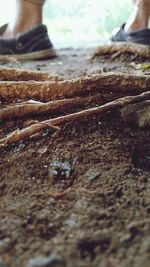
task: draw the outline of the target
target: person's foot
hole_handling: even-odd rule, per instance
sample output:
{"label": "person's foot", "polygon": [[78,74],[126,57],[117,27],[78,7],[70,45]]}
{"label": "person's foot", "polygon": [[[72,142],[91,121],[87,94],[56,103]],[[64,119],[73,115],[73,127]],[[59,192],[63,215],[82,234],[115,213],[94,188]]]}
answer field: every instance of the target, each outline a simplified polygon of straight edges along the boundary
{"label": "person's foot", "polygon": [[9,61],[10,56],[19,60],[26,60],[45,59],[55,57],[56,53],[50,40],[46,26],[42,24],[43,4],[36,4],[37,2],[28,1],[20,0],[16,0],[16,14],[14,18],[13,22],[10,23],[0,28],[0,61]]}
{"label": "person's foot", "polygon": [[116,42],[125,42],[136,43],[138,44],[150,46],[150,29],[146,28],[132,31],[133,32],[129,32],[125,31],[125,25],[124,23],[121,27],[114,30],[110,39],[111,41]]}
{"label": "person's foot", "polygon": [[0,61],[8,61],[10,57],[12,57],[20,61],[30,60],[34,60],[47,59],[52,58],[56,56],[56,53],[52,43],[51,42],[49,38],[47,28],[44,24],[40,24],[25,32],[21,34],[17,34],[16,37],[10,38],[4,37],[5,35],[5,30],[7,30],[7,25],[4,25],[4,26],[0,28]]}
{"label": "person's foot", "polygon": [[110,39],[111,41],[118,42],[131,42],[146,45],[150,45],[150,29],[148,29],[148,23],[150,15],[150,1],[148,0],[137,0],[136,2],[136,6],[133,12],[127,22],[122,25],[121,27],[114,30]]}

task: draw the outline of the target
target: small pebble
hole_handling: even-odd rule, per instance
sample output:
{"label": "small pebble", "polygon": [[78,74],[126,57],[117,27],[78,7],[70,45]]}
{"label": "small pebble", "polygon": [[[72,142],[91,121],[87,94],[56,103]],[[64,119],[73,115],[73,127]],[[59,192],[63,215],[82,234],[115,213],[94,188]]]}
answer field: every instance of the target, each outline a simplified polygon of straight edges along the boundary
{"label": "small pebble", "polygon": [[72,169],[70,163],[67,161],[62,161],[64,162],[57,160],[59,161],[55,161],[50,165],[49,172],[49,177],[53,178],[54,181],[58,180],[67,179],[69,178],[72,171]]}
{"label": "small pebble", "polygon": [[51,256],[47,257],[39,257],[31,259],[28,262],[27,267],[63,267],[64,265],[64,263],[59,257],[55,256]]}
{"label": "small pebble", "polygon": [[84,176],[86,177],[84,178],[86,178],[90,181],[92,181],[99,177],[101,174],[102,173],[98,170],[92,168],[90,169],[86,172]]}
{"label": "small pebble", "polygon": [[38,151],[39,154],[45,154],[47,152],[48,148],[46,147],[42,147],[44,148],[40,148]]}

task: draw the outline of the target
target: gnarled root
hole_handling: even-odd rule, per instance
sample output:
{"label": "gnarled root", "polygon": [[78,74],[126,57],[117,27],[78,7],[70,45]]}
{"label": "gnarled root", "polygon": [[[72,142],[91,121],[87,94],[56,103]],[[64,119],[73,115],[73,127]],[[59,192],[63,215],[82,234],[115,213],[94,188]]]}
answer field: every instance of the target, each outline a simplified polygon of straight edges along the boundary
{"label": "gnarled root", "polygon": [[0,68],[0,81],[62,81],[63,79],[62,77],[55,75],[50,75],[50,74],[37,71],[30,71],[17,69],[9,68]]}
{"label": "gnarled root", "polygon": [[140,56],[141,57],[150,59],[150,47],[145,45],[138,44],[127,42],[117,42],[106,45],[100,45],[96,50],[91,56],[90,59],[94,59],[99,57],[103,55],[112,55],[112,57],[117,57],[123,54],[127,53],[132,54],[136,56]]}
{"label": "gnarled root", "polygon": [[56,100],[44,103],[40,102],[33,101],[23,102],[18,104],[10,105],[0,110],[0,121],[5,121],[9,119],[16,118],[18,118],[31,115],[53,114],[57,112],[63,112],[68,111],[73,108],[84,107],[93,102],[95,103],[98,102],[102,104],[105,101],[103,96],[99,95],[95,95],[97,96],[90,96],[81,98],[77,97],[76,98],[66,99]]}
{"label": "gnarled root", "polygon": [[25,128],[26,129],[21,130],[17,130],[13,132],[5,138],[1,139],[0,142],[0,148],[5,147],[9,145],[17,142],[21,140],[23,140],[27,137],[32,137],[32,135],[36,134],[45,129],[47,129],[49,128],[54,131],[58,131],[60,129],[57,127],[52,125],[47,121],[48,122],[44,121],[43,122],[39,122]]}
{"label": "gnarled root", "polygon": [[130,104],[136,103],[145,100],[150,99],[150,92],[146,92],[142,94],[135,96],[129,96],[121,98],[103,105],[98,107],[93,108],[78,112],[62,116],[36,123],[24,129],[15,131],[6,137],[0,140],[0,148],[5,147],[31,136],[36,133],[37,133],[42,130],[50,127],[51,128],[55,130],[58,130],[57,126],[58,126],[62,125],[66,123],[70,123],[75,121],[79,121],[92,116],[107,113],[105,112],[113,110],[115,109],[122,108],[127,105]]}
{"label": "gnarled root", "polygon": [[111,73],[105,73],[92,75],[87,77],[71,79],[72,80],[56,81],[48,81],[38,82],[34,81],[12,82],[14,81],[8,82],[0,82],[0,100],[5,100],[9,101],[17,99],[22,99],[26,100],[31,99],[48,101],[61,98],[68,97],[72,97],[91,92],[114,91],[125,92],[134,91],[139,92],[146,91],[150,90],[150,75],[137,75],[122,73],[115,73],[109,72]]}

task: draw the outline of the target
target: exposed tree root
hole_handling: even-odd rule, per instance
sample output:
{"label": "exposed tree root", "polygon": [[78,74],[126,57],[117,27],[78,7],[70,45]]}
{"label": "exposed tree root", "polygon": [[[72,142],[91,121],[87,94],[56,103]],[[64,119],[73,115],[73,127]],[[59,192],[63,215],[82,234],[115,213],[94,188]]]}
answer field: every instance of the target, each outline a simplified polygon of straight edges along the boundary
{"label": "exposed tree root", "polygon": [[29,80],[38,81],[47,81],[49,80],[54,81],[58,81],[63,80],[63,78],[59,76],[55,75],[50,75],[50,74],[37,71],[32,71],[22,70],[10,68],[0,68],[0,81],[31,81]]}
{"label": "exposed tree root", "polygon": [[136,56],[140,56],[141,57],[150,59],[150,47],[148,46],[133,43],[121,42],[117,42],[106,45],[100,45],[96,50],[91,56],[90,59],[93,59],[98,57],[102,55],[115,55],[111,57],[117,57],[123,54],[127,53],[132,54]]}
{"label": "exposed tree root", "polygon": [[77,97],[77,98],[68,99],[56,100],[44,103],[34,101],[24,102],[17,104],[7,106],[7,107],[0,110],[0,121],[5,121],[9,119],[20,117],[32,115],[52,114],[56,112],[62,112],[67,111],[73,108],[84,107],[93,102],[95,103],[99,101],[100,104],[104,103],[104,99],[105,98],[100,95],[95,95],[97,96],[90,96],[81,98]]}
{"label": "exposed tree root", "polygon": [[0,100],[5,100],[9,101],[17,99],[22,99],[27,100],[31,99],[48,101],[62,98],[67,97],[71,97],[79,95],[83,93],[94,92],[110,91],[128,92],[133,90],[137,92],[147,91],[150,90],[150,75],[137,75],[122,73],[115,73],[109,72],[111,73],[107,73],[97,74],[86,77],[62,81],[46,81],[40,82],[36,81],[10,82],[0,82]]}
{"label": "exposed tree root", "polygon": [[26,138],[27,137],[31,137],[32,139],[32,135],[36,134],[45,129],[49,128],[53,131],[58,131],[59,129],[58,127],[54,126],[49,123],[45,121],[41,122],[39,122],[25,128],[26,129],[21,130],[17,130],[13,132],[8,136],[5,138],[0,140],[0,148],[17,142]]}
{"label": "exposed tree root", "polygon": [[15,131],[6,137],[0,140],[0,147],[6,147],[12,144],[31,136],[46,128],[51,128],[54,130],[59,130],[58,126],[62,125],[66,123],[71,123],[75,121],[79,121],[92,116],[100,114],[103,114],[107,112],[115,109],[122,108],[127,105],[130,104],[139,102],[145,100],[150,99],[150,92],[146,92],[142,94],[135,96],[129,96],[121,98],[103,105],[98,107],[93,108],[78,112],[63,116],[58,117],[40,122],[34,124],[24,129]]}

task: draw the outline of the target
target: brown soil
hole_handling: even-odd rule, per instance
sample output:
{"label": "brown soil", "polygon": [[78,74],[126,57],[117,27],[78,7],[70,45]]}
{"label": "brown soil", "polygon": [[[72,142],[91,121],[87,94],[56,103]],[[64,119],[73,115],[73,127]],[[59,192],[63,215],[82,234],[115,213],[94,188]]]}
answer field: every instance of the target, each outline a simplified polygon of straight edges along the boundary
{"label": "brown soil", "polygon": [[[102,116],[97,116],[91,119],[76,123],[64,125],[62,133],[52,135],[48,130],[44,132],[42,137],[37,136],[36,140],[26,140],[2,151],[0,159],[0,257],[11,267],[43,266],[88,267],[134,267],[149,266],[150,254],[150,155],[150,133],[148,129],[140,130],[133,126],[125,124],[120,117],[120,111],[114,111]],[[88,57],[93,49],[71,49],[60,49],[58,58],[49,61],[20,63],[12,62],[1,66],[17,67],[30,70],[38,70],[60,75],[66,78],[76,77],[93,73],[99,73],[103,71],[117,71],[132,73],[142,73],[142,70],[136,70],[131,63],[131,58],[121,58],[112,62],[109,58],[102,58],[98,61],[89,61]],[[1,138],[9,132],[30,123],[31,118],[11,120],[1,125],[0,134]],[[48,265],[29,264],[30,259],[40,257],[46,257],[53,255],[55,259]]]}

